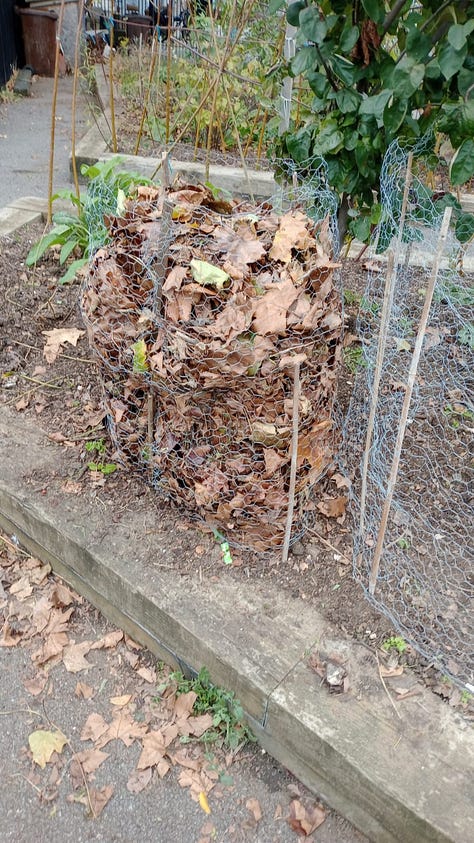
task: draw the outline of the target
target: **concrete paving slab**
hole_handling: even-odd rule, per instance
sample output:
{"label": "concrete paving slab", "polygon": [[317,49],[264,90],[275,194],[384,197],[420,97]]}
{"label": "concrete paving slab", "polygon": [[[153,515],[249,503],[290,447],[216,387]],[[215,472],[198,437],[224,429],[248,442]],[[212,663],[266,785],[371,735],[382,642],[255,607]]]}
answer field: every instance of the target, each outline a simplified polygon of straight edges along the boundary
{"label": "concrete paving slab", "polygon": [[[61,492],[61,483],[71,469],[65,449],[51,443],[35,424],[5,408],[0,411],[0,524],[19,539],[110,617],[159,656],[171,659],[185,670],[197,670],[205,663],[214,682],[236,691],[263,746],[376,843],[467,843],[473,824],[473,797],[474,740],[462,718],[422,687],[416,697],[394,711],[378,675],[372,653],[335,633],[313,607],[254,580],[248,588],[226,577],[223,570],[218,582],[200,582],[198,575],[181,580],[176,572],[162,569],[163,555],[158,532],[146,529],[150,522],[159,528],[159,506],[148,512],[137,502],[133,512],[115,514],[115,522],[95,503],[79,496],[73,501]],[[307,665],[307,655],[315,647],[328,653],[336,651],[343,659],[352,685],[349,693],[332,696]]]}

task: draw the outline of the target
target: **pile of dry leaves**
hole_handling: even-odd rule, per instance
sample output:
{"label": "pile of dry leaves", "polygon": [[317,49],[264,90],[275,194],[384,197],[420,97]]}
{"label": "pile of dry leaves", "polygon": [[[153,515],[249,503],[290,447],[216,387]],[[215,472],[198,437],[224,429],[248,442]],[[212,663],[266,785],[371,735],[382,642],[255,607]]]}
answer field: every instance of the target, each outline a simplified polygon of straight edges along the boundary
{"label": "pile of dry leaves", "polygon": [[127,201],[121,217],[109,220],[111,244],[96,254],[82,296],[82,308],[91,344],[100,359],[111,428],[120,456],[147,471],[150,481],[166,490],[170,496],[220,529],[232,540],[262,549],[282,544],[288,507],[293,417],[298,421],[295,528],[314,505],[307,493],[331,463],[337,438],[332,411],[341,356],[342,334],[341,302],[332,276],[338,264],[332,262],[327,221],[317,225],[298,208],[279,215],[270,207],[216,200],[209,188],[188,186],[163,193],[153,188],[140,188],[138,200]]}

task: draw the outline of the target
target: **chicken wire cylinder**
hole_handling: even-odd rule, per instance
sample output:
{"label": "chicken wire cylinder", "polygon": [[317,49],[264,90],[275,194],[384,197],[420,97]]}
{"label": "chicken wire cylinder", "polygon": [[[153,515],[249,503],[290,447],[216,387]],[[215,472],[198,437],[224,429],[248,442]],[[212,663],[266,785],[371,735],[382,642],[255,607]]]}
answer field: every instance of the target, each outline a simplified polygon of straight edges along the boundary
{"label": "chicken wire cylinder", "polygon": [[231,544],[265,550],[283,545],[289,491],[295,366],[299,366],[301,396],[298,405],[297,469],[293,533],[298,535],[314,505],[310,491],[332,463],[339,439],[333,412],[342,345],[341,299],[333,276],[338,265],[331,260],[331,239],[328,219],[316,225],[297,205],[277,214],[272,207],[220,200],[205,186],[187,186],[164,193],[153,188],[139,188],[137,201],[129,201],[122,217],[109,219],[110,245],[96,253],[82,294],[82,309],[92,347],[99,357],[110,428],[120,460],[143,471],[152,485],[223,533]]}

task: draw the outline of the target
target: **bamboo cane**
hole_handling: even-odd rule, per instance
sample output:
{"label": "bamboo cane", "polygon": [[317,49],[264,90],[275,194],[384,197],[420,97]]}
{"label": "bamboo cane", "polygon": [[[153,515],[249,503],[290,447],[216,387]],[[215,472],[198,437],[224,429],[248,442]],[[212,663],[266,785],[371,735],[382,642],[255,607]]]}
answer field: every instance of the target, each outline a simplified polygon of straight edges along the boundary
{"label": "bamboo cane", "polygon": [[51,116],[50,146],[49,165],[48,188],[48,202],[47,225],[51,225],[52,217],[54,162],[55,132],[56,114],[60,52],[60,39],[63,21],[65,5],[65,0],[61,0],[56,36],[55,62]]}
{"label": "bamboo cane", "polygon": [[413,152],[408,156],[398,235],[395,254],[389,254],[379,334],[373,386],[361,476],[361,491],[360,510],[359,533],[363,536],[365,517],[368,470],[372,440],[382,372],[382,367],[386,344],[390,315],[392,307],[394,286],[399,260],[412,174]]}
{"label": "bamboo cane", "polygon": [[300,363],[296,362],[294,370],[293,410],[290,477],[288,499],[288,506],[285,533],[284,542],[282,550],[282,562],[286,563],[288,559],[294,510],[297,466],[298,446],[299,420],[299,406],[301,386],[300,381]]}

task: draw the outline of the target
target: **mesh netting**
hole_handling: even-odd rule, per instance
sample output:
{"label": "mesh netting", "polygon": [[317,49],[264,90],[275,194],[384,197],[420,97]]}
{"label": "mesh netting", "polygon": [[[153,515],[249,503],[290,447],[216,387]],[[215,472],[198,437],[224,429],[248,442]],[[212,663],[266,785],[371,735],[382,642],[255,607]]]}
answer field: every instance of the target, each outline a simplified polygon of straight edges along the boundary
{"label": "mesh netting", "polygon": [[[373,433],[368,454],[367,486],[364,509],[361,514],[361,480],[354,484],[353,499],[355,518],[354,573],[370,600],[391,619],[403,635],[444,673],[461,682],[473,683],[473,615],[474,569],[472,564],[474,407],[473,402],[474,297],[473,276],[458,271],[460,246],[451,231],[448,235],[435,288],[415,382],[374,595],[369,595],[368,586],[385,502],[415,341],[440,235],[442,209],[425,185],[426,170],[422,160],[415,159],[401,243],[391,239],[399,229],[408,153],[395,144],[388,151],[381,178],[382,222],[374,236],[367,286],[362,295],[357,333],[362,342],[362,355],[346,423],[344,455],[356,477],[361,477],[356,460],[362,461],[371,402],[376,401]],[[383,300],[389,273],[380,253],[390,242],[395,253],[394,286],[385,329],[382,324]],[[377,369],[377,347],[380,333],[386,338],[383,359]],[[414,154],[424,151],[420,143]]]}
{"label": "mesh netting", "polygon": [[230,543],[266,550],[283,544],[290,495],[291,459],[297,426],[297,454],[292,538],[298,535],[313,507],[310,491],[332,462],[340,439],[332,414],[342,350],[341,298],[335,284],[329,218],[314,223],[297,202],[285,202],[285,209],[277,213],[272,206],[222,200],[205,186],[185,186],[164,191],[149,187],[139,188],[137,198],[126,202],[120,215],[108,218],[109,245],[95,253],[82,295],[82,310],[92,346],[99,357],[111,432],[120,460],[144,473],[152,485],[223,533]]}

